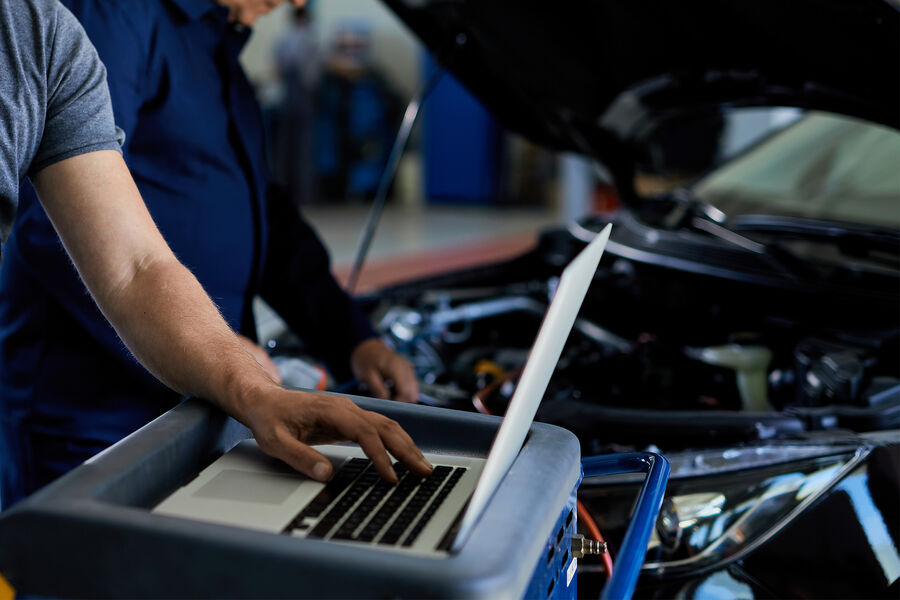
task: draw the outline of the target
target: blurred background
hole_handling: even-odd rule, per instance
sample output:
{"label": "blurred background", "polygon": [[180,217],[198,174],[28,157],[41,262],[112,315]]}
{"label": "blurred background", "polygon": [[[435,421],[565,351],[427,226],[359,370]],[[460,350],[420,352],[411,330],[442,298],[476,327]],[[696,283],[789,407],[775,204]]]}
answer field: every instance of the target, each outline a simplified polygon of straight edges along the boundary
{"label": "blurred background", "polygon": [[[287,187],[294,201],[320,233],[331,252],[339,277],[346,277],[406,105],[423,87],[437,67],[429,55],[398,19],[376,0],[311,1],[303,10],[285,4],[258,21],[241,59],[264,109],[273,179]],[[615,211],[619,203],[613,186],[604,179],[603,169],[576,155],[557,155],[503,130],[489,113],[449,74],[440,79],[426,102],[398,168],[358,291],[466,264],[514,255],[530,245],[541,227],[574,219],[589,213]],[[650,142],[635,186],[640,195],[653,195],[685,182],[759,138],[773,127],[796,118],[796,110],[747,110],[699,126],[690,122],[690,148],[685,152],[685,139],[675,127]]]}
{"label": "blurred background", "polygon": [[[303,10],[284,5],[258,21],[241,60],[259,95],[268,129],[269,156],[273,179],[287,187],[295,202],[322,235],[341,276],[352,258],[407,103],[422,87],[436,67],[421,46],[391,12],[375,0],[348,0],[340,2],[310,2]],[[456,262],[464,247],[472,255],[474,244],[487,243],[488,247],[473,253],[483,259],[495,251],[517,251],[528,245],[539,227],[559,221],[556,157],[504,132],[476,100],[451,77],[443,77],[423,108],[388,195],[387,207],[369,254],[374,261],[361,284],[372,285],[370,269],[378,269],[378,258],[405,256],[425,250],[441,250],[432,259]],[[392,265],[390,278],[416,275]]]}

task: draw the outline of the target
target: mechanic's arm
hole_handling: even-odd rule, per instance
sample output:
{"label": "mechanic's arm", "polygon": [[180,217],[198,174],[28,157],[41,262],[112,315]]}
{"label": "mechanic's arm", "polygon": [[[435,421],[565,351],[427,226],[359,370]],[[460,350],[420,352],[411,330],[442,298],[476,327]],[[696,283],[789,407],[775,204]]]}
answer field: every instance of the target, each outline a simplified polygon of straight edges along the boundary
{"label": "mechanic's arm", "polygon": [[121,155],[114,151],[97,151],[69,158],[42,169],[33,178],[38,196],[93,297],[130,350],[153,373],[174,390],[210,400],[251,429],[262,449],[315,479],[324,480],[331,476],[331,463],[306,444],[345,439],[358,442],[384,478],[397,481],[385,448],[416,472],[425,476],[431,469],[409,436],[393,420],[357,407],[346,398],[282,390],[241,345],[192,274],[178,262],[159,233],[145,207]]}
{"label": "mechanic's arm", "polygon": [[270,186],[267,205],[268,241],[265,266],[259,293],[308,345],[314,353],[325,359],[337,379],[348,379],[351,374],[367,387],[372,395],[381,398],[390,398],[386,382],[393,384],[393,399],[408,402],[417,402],[418,385],[412,365],[401,356],[378,339],[367,318],[353,300],[339,285],[332,274],[328,252],[310,225],[302,219],[287,197],[275,186]]}
{"label": "mechanic's arm", "polygon": [[386,345],[379,338],[369,338],[356,345],[350,354],[350,364],[355,377],[369,389],[372,395],[378,398],[387,399],[391,397],[387,385],[388,381],[393,387],[393,399],[404,402],[418,403],[418,385],[412,365],[406,359]]}

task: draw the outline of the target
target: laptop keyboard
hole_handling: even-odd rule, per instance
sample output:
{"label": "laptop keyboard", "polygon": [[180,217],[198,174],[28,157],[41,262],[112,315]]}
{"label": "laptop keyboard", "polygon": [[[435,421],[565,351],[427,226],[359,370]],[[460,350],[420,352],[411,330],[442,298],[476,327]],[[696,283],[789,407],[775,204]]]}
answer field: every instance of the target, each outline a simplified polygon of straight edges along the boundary
{"label": "laptop keyboard", "polygon": [[309,530],[307,537],[323,539],[345,540],[407,547],[411,547],[465,472],[467,468],[442,465],[435,466],[431,475],[424,478],[414,475],[400,462],[393,464],[399,479],[398,484],[390,484],[380,477],[368,459],[354,458],[346,462],[320,492],[291,522],[281,533]]}

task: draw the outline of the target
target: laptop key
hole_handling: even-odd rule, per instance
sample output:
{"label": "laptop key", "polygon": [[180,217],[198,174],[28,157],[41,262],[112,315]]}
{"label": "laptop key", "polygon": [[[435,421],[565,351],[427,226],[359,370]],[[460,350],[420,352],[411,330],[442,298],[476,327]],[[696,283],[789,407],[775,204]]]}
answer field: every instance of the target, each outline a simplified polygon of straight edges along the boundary
{"label": "laptop key", "polygon": [[382,529],[390,520],[403,503],[415,489],[419,478],[407,472],[400,481],[393,488],[390,494],[380,508],[355,539],[359,541],[370,542],[374,540]]}
{"label": "laptop key", "polygon": [[384,497],[393,486],[384,480],[379,479],[372,488],[370,492],[347,519],[343,523],[335,534],[331,536],[334,539],[353,539],[353,534],[370,514],[374,508]]}
{"label": "laptop key", "polygon": [[288,533],[294,529],[302,529],[309,526],[304,521],[310,518],[317,518],[356,479],[370,463],[368,459],[354,458],[345,463],[319,493],[291,522],[281,533]]}
{"label": "laptop key", "polygon": [[[397,544],[406,531],[410,529],[402,544],[407,547],[413,543],[466,469],[437,465],[429,477],[421,478],[414,475],[400,462],[393,464],[400,481],[394,486],[380,478],[368,460],[356,458],[347,461],[326,486],[283,532],[299,529],[308,529],[317,517],[330,506],[328,511],[308,534],[308,537],[373,542],[390,522],[388,529],[379,540],[379,544]],[[403,510],[394,518],[401,506]],[[372,515],[377,505],[378,511]]]}
{"label": "laptop key", "polygon": [[324,538],[356,503],[378,477],[370,463],[363,475],[357,478],[335,505],[331,508],[313,529],[309,532],[308,537],[317,538]]}
{"label": "laptop key", "polygon": [[434,494],[449,472],[449,468],[442,468],[439,472],[437,466],[430,476],[421,480],[421,484],[413,497],[407,504],[379,541],[378,544],[392,545],[396,544]]}
{"label": "laptop key", "polygon": [[405,547],[411,546],[448,496],[464,473],[466,469],[461,467],[454,469],[453,475],[448,479],[446,483],[434,497],[430,504],[416,524],[407,535],[401,545]]}

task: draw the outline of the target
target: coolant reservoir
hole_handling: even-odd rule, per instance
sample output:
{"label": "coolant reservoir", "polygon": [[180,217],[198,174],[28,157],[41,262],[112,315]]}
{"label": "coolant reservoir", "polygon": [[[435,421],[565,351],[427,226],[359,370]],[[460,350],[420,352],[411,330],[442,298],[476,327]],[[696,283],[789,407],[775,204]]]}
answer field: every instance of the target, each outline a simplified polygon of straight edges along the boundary
{"label": "coolant reservoir", "polygon": [[743,410],[748,411],[771,411],[767,398],[767,371],[772,359],[772,352],[766,347],[755,345],[725,344],[725,345],[701,348],[686,348],[685,352],[689,357],[710,365],[732,369],[736,374],[736,379]]}

